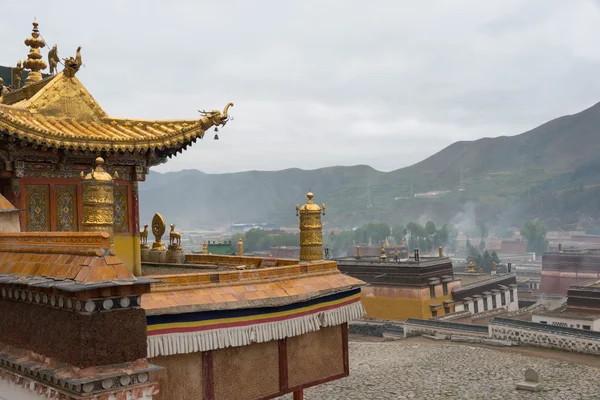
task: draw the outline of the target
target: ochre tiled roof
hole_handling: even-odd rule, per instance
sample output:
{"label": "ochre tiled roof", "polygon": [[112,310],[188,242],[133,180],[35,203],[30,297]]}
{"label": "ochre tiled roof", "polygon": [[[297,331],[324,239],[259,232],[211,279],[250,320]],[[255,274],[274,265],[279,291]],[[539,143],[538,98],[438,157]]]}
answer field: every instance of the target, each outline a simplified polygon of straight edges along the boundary
{"label": "ochre tiled roof", "polygon": [[58,232],[36,233],[0,233],[0,275],[7,274],[31,277],[43,277],[72,280],[81,283],[88,283],[135,279],[132,274],[119,258],[111,254],[110,250],[109,237],[106,233]]}
{"label": "ochre tiled roof", "polygon": [[11,202],[6,199],[1,193],[0,196],[0,212],[7,211],[16,211],[17,209],[13,206]]}
{"label": "ochre tiled roof", "polygon": [[152,284],[152,292],[142,296],[142,307],[150,314],[173,313],[225,309],[274,306],[284,305],[362,286],[362,281],[340,273],[335,262],[323,261],[305,264],[241,271],[230,271],[173,275],[150,276],[162,282]]}
{"label": "ochre tiled roof", "polygon": [[61,72],[30,97],[9,105],[0,103],[0,129],[23,140],[54,148],[59,147],[84,150],[136,151],[180,147],[202,137],[205,131],[226,118],[224,114],[200,118],[196,120],[137,120],[109,117],[76,77],[67,77]]}

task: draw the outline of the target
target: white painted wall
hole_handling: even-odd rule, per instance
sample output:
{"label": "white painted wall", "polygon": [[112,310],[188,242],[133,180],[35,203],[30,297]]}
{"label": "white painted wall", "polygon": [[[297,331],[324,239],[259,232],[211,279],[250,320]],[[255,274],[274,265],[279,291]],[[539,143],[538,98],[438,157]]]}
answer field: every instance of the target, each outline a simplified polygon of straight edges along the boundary
{"label": "white painted wall", "polygon": [[590,326],[592,331],[600,331],[600,317],[592,321],[588,320],[584,320],[575,318],[561,317],[538,315],[534,314],[532,317],[532,322],[542,323],[544,322],[549,325],[553,325],[573,328],[578,329],[583,329],[584,325]]}
{"label": "white painted wall", "polygon": [[4,380],[0,379],[0,400],[38,400],[45,399],[45,396],[41,396],[28,389],[16,385],[9,381]]}
{"label": "white painted wall", "polygon": [[518,300],[518,289],[516,287],[510,289],[513,290],[513,297],[514,295],[513,301],[510,301],[510,293],[511,292],[507,293],[508,299],[507,306],[508,304],[508,311],[514,311],[519,309]]}
{"label": "white painted wall", "polygon": [[[504,296],[504,292],[493,294],[493,293],[489,296],[478,300],[478,313],[484,312],[483,302],[486,301],[488,305],[488,311],[493,309],[505,308],[509,311],[514,311],[519,309],[518,302],[518,292],[517,288],[514,288],[513,301],[511,301],[510,294],[510,290],[506,290],[506,303],[503,307],[502,302],[502,296]],[[473,315],[475,312],[473,301],[472,301],[461,304],[456,303],[455,308],[455,312],[464,311],[465,309],[464,304],[468,304],[468,309]],[[493,305],[492,296],[496,296],[496,307],[494,308]]]}

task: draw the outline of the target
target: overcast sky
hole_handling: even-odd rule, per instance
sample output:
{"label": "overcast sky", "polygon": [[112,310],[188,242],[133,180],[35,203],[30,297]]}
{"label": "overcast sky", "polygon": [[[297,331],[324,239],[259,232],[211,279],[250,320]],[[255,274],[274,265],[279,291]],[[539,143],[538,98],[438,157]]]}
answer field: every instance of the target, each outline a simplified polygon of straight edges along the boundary
{"label": "overcast sky", "polygon": [[110,116],[156,119],[198,118],[198,109],[221,109],[229,100],[236,104],[231,110],[234,120],[219,132],[220,141],[212,140],[213,132],[157,170],[161,172],[195,168],[209,173],[292,168],[312,169],[326,166],[368,164],[384,172],[416,163],[456,141],[517,134],[558,116],[578,112],[600,101],[600,1],[582,0],[324,1],[226,1],[117,1],[73,2],[67,1],[4,1],[0,26],[1,65],[13,65],[27,56],[23,40],[30,35],[32,18],[37,17],[41,32],[50,46],[57,43],[61,58],[74,55],[77,45],[82,45],[84,67],[77,75]]}

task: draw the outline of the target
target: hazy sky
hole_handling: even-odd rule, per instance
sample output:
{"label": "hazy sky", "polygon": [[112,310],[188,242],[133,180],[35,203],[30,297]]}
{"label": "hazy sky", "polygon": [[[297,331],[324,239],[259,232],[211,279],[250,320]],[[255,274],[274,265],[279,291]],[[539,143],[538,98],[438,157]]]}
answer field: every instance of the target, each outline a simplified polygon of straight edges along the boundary
{"label": "hazy sky", "polygon": [[157,170],[199,169],[206,172],[229,172],[247,170],[274,170],[294,167],[309,169],[335,165],[368,164],[380,170],[392,170],[420,161],[455,141],[517,134],[558,116],[578,112],[600,101],[600,1],[573,0],[331,1],[269,1],[253,0],[227,1],[21,1],[3,2],[0,29],[1,65],[13,65],[28,54],[23,40],[29,36],[34,15],[40,23],[40,31],[50,46],[57,43],[60,57],[73,56],[77,46],[82,44],[84,68],[77,75],[111,116],[157,119],[198,118],[197,109],[220,109],[231,100],[236,106],[230,111],[235,119],[220,131],[220,141],[211,140],[213,133]]}

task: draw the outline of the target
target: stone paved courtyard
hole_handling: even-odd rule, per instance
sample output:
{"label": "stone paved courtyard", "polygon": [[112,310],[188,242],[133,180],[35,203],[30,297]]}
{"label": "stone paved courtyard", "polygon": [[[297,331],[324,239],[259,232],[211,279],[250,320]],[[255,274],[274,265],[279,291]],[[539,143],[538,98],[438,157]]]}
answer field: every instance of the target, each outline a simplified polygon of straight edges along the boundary
{"label": "stone paved courtyard", "polygon": [[[526,356],[517,353],[472,346],[433,342],[429,343],[409,341],[391,342],[350,342],[350,377],[305,390],[305,400],[338,400],[421,399],[570,399],[600,399],[600,368],[557,360]],[[516,383],[522,380],[525,368],[534,368],[539,372],[544,388],[542,392],[532,393],[515,390]],[[281,399],[292,399],[290,395]]]}

